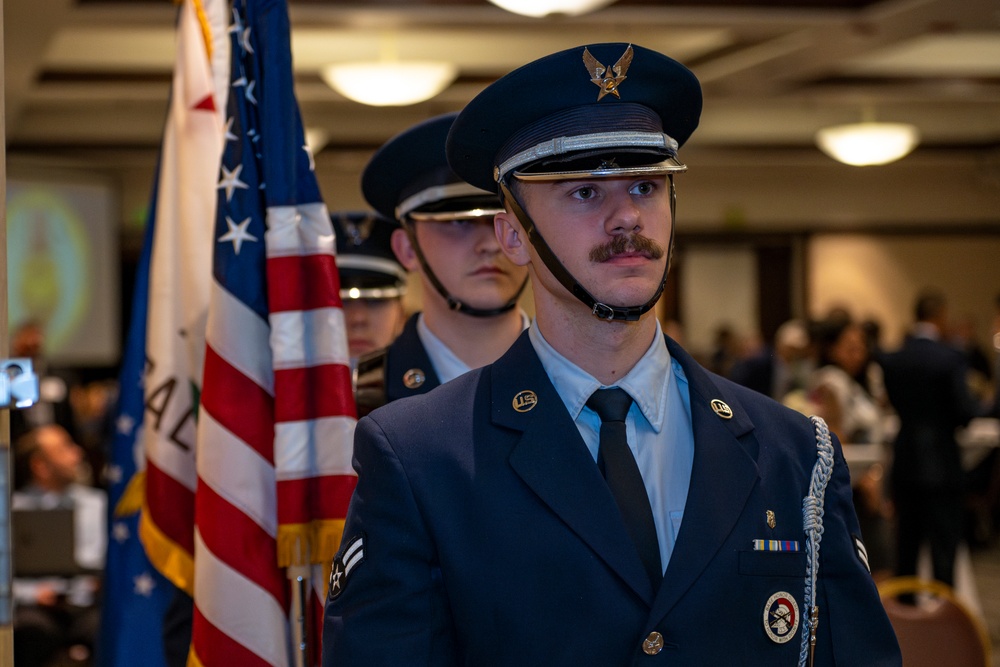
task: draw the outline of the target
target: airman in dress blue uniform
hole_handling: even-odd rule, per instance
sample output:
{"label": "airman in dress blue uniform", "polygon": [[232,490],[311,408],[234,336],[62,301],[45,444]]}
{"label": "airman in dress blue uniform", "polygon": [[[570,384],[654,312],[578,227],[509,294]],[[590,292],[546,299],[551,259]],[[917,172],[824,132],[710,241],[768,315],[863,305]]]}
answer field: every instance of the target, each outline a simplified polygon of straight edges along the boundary
{"label": "airman in dress blue uniform", "polygon": [[400,227],[397,222],[373,212],[357,211],[331,212],[331,220],[336,239],[337,261],[344,315],[350,357],[354,365],[360,356],[387,347],[400,333],[405,317],[403,300],[407,287],[407,271],[398,261],[391,248],[391,234]]}
{"label": "airman in dress blue uniform", "polygon": [[416,125],[389,140],[375,153],[362,174],[362,191],[369,204],[381,214],[402,224],[391,236],[392,249],[402,266],[419,275],[423,298],[423,311],[410,317],[398,338],[388,347],[361,357],[356,367],[356,392],[359,416],[398,398],[424,393],[464,372],[495,360],[516,339],[528,322],[516,303],[527,282],[526,270],[511,263],[501,252],[492,228],[492,219],[500,205],[494,187],[485,190],[462,181],[448,165],[445,153],[445,140],[456,114],[445,114]]}
{"label": "airman in dress blue uniform", "polygon": [[499,190],[505,207],[494,219],[497,239],[511,262],[529,267],[536,309],[535,322],[499,360],[424,395],[394,402],[358,422],[354,460],[359,477],[331,578],[325,616],[323,655],[327,667],[394,665],[900,665],[899,648],[866,565],[841,445],[823,425],[705,370],[663,333],[652,309],[666,281],[674,226],[674,176],[686,169],[676,153],[697,126],[701,108],[700,83],[681,63],[638,45],[611,43],[572,48],[520,67],[483,90],[454,121],[447,144],[450,167],[469,184]]}

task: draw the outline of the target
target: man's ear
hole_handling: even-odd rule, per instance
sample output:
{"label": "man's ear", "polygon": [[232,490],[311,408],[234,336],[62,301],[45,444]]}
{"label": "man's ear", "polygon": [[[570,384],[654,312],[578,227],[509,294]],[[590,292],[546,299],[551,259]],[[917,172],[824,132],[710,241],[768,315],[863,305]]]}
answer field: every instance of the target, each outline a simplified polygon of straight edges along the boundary
{"label": "man's ear", "polygon": [[416,271],[419,267],[419,262],[408,234],[404,229],[397,229],[392,232],[390,240],[391,247],[399,262],[409,271]]}
{"label": "man's ear", "polygon": [[530,261],[530,254],[528,250],[527,236],[515,215],[508,210],[495,214],[494,223],[495,233],[502,251],[512,263],[518,266],[526,266]]}

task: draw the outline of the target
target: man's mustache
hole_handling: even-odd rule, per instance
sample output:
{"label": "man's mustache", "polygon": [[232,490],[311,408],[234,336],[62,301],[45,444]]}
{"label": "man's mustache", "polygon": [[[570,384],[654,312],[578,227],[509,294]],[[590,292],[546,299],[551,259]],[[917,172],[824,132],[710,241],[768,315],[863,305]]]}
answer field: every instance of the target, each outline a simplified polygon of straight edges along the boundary
{"label": "man's mustache", "polygon": [[640,234],[624,234],[615,236],[607,243],[595,246],[590,252],[591,261],[600,263],[608,260],[614,256],[630,252],[643,254],[654,260],[662,257],[665,253],[664,248],[655,241]]}

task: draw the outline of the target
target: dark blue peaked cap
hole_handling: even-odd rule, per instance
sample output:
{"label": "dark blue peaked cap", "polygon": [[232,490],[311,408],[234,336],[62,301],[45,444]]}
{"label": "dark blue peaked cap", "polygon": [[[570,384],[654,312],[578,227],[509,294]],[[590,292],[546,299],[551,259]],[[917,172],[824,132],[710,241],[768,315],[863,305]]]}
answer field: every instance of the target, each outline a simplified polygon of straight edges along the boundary
{"label": "dark blue peaked cap", "polygon": [[693,73],[677,61],[650,49],[625,43],[606,43],[575,47],[545,57],[518,68],[494,82],[471,101],[454,122],[447,140],[447,157],[452,169],[464,180],[483,189],[497,190],[497,180],[512,173],[547,175],[566,178],[579,174],[608,176],[657,163],[663,172],[684,170],[675,153],[697,128],[702,106],[701,86]]}
{"label": "dark blue peaked cap", "polygon": [[362,192],[369,205],[386,217],[402,220],[406,215],[414,211],[438,213],[459,213],[486,208],[495,209],[501,207],[492,185],[485,190],[471,186],[454,173],[449,166],[445,152],[446,137],[457,114],[451,113],[426,120],[404,131],[389,140],[375,153],[366,166],[361,177]]}
{"label": "dark blue peaked cap", "polygon": [[340,291],[342,299],[376,299],[397,298],[406,292],[407,271],[399,262],[391,249],[391,235],[400,225],[393,219],[384,217],[374,212],[347,211],[331,213],[331,221],[336,238],[337,264],[340,281]]}

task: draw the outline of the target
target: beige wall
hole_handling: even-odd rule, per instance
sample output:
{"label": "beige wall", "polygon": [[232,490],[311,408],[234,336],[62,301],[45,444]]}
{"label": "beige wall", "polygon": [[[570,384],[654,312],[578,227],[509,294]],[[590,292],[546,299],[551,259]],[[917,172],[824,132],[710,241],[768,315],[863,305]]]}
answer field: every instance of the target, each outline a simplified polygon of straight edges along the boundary
{"label": "beige wall", "polygon": [[[688,150],[684,156],[691,170],[678,178],[678,233],[717,234],[723,240],[733,233],[805,232],[800,260],[806,269],[803,285],[807,315],[821,315],[833,304],[846,304],[857,317],[875,316],[882,320],[888,345],[898,341],[909,324],[913,296],[922,285],[936,285],[948,292],[956,313],[976,314],[984,342],[996,294],[1000,291],[1000,158],[983,156],[977,161],[952,157],[940,150],[931,157],[915,155],[891,166],[858,169],[839,165],[826,158],[795,150],[721,156],[706,150]],[[710,331],[716,322],[729,321],[742,331],[751,332],[756,328],[756,298],[733,280],[731,267],[724,273],[709,270],[683,282],[684,302],[700,303],[699,311],[685,315],[687,345],[696,351],[710,345]],[[318,155],[316,170],[326,205],[332,210],[365,208],[358,176],[372,153],[366,150],[327,150]],[[140,228],[152,181],[155,153],[118,155],[109,171],[121,183],[123,224],[133,238]],[[943,235],[942,230],[971,227],[993,231],[980,236]],[[415,285],[407,307],[419,308],[419,285]],[[899,231],[895,234],[861,234],[858,230]],[[705,248],[714,250],[710,237]]]}
{"label": "beige wall", "polygon": [[912,321],[912,302],[921,288],[934,287],[944,291],[950,301],[952,316],[971,314],[977,318],[980,342],[987,343],[994,310],[994,300],[1000,292],[1000,236],[970,236],[952,235],[900,236],[829,234],[815,236],[808,245],[807,272],[809,315],[817,318],[836,305],[844,305],[857,318],[875,317],[883,323],[883,342],[888,348],[898,345]]}
{"label": "beige wall", "polygon": [[[893,228],[923,226],[937,229],[951,225],[1000,225],[1000,154],[974,159],[938,151],[929,156],[915,154],[900,162],[880,167],[859,168],[842,165],[814,151],[799,150],[754,152],[736,158],[706,149],[692,149],[682,154],[690,170],[677,177],[679,232],[766,232],[774,230],[850,230],[878,225]],[[324,198],[330,210],[365,207],[359,184],[359,174],[372,153],[364,150],[337,151],[332,149],[321,152],[316,159],[316,172]]]}
{"label": "beige wall", "polygon": [[724,325],[730,327],[740,338],[751,339],[759,334],[756,257],[752,248],[699,246],[687,247],[677,269],[683,272],[680,298],[685,344],[691,353],[710,354],[717,328]]}

